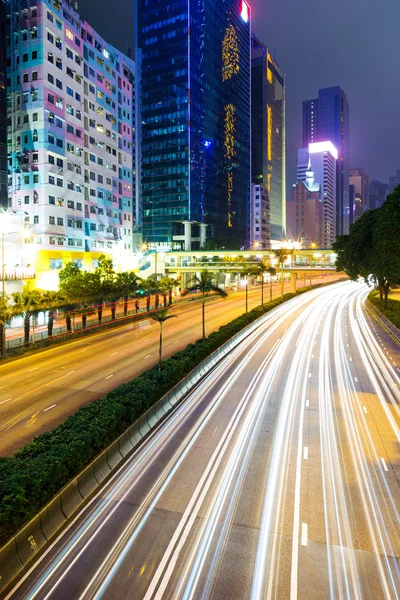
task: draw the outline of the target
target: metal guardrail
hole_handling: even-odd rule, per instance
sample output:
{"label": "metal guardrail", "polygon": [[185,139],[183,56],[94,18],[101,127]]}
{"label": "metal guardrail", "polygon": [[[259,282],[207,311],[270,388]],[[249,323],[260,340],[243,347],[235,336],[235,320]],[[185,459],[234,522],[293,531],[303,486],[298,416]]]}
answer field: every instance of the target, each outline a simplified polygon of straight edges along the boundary
{"label": "metal guardrail", "polygon": [[266,320],[275,309],[267,313],[236,334],[212,354],[158,401],[114,442],[88,465],[79,475],[75,477],[54,497],[49,501],[33,519],[19,530],[0,551],[0,594],[38,554],[43,547],[57,534],[66,523],[84,504],[87,500],[105,481],[115,469],[121,465],[122,461],[136,449],[147,435],[177,406],[202,378],[208,374],[218,363]]}
{"label": "metal guardrail", "polygon": [[384,316],[368,298],[366,298],[365,304],[368,310],[373,313],[374,316],[384,329],[387,330],[390,335],[395,338],[395,340],[400,346],[400,329],[395,326],[391,321]]}

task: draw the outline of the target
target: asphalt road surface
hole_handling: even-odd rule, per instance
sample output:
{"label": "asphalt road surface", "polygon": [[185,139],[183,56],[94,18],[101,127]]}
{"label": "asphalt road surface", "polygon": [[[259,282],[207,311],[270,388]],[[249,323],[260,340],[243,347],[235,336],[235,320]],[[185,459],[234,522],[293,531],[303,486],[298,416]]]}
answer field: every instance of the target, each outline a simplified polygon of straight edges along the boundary
{"label": "asphalt road surface", "polygon": [[[37,435],[54,427],[83,405],[103,396],[112,389],[130,380],[156,363],[158,359],[159,337],[159,325],[150,319],[144,321],[123,326],[17,359],[0,366],[0,455],[10,455]],[[164,359],[201,337],[201,302],[195,301],[176,306],[173,311],[179,318],[169,320],[163,328],[164,336]],[[245,312],[245,299],[243,291],[230,294],[228,298],[213,297],[207,301],[206,322],[208,334]],[[257,286],[249,290],[249,309],[260,304],[261,287]],[[337,274],[327,277],[314,279],[314,284],[338,278]],[[274,286],[274,297],[280,296],[280,284]],[[269,300],[269,288],[265,285],[265,301]],[[290,290],[290,283],[285,288],[286,292]],[[298,288],[304,284],[298,281]]]}
{"label": "asphalt road surface", "polygon": [[400,410],[399,350],[362,308],[368,289],[362,284],[345,282],[301,296],[267,314],[258,328],[213,370],[163,424],[153,432],[19,582],[6,598],[30,600],[150,599],[287,600],[356,599],[387,600],[400,598]]}

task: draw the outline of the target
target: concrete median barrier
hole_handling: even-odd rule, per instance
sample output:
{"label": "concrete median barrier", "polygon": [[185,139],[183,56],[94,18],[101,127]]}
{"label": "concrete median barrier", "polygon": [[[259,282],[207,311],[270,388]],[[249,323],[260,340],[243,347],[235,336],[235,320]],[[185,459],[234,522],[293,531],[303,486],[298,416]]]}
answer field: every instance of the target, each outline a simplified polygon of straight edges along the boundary
{"label": "concrete median barrier", "polygon": [[123,457],[122,456],[120,452],[119,447],[118,440],[112,444],[108,449],[106,453],[107,457],[107,461],[109,465],[111,470],[115,468],[121,461]]}
{"label": "concrete median barrier", "polygon": [[106,451],[102,453],[102,454],[98,456],[93,463],[93,470],[96,481],[100,484],[104,481],[111,471],[111,469],[107,461]]}
{"label": "concrete median barrier", "polygon": [[23,569],[23,564],[20,560],[17,553],[16,541],[14,537],[0,550],[0,592],[4,590],[7,586],[19,573]]}
{"label": "concrete median barrier", "polygon": [[133,447],[129,435],[129,430],[128,430],[119,438],[118,443],[119,447],[119,451],[122,457],[123,457],[127,456],[132,449]]}
{"label": "concrete median barrier", "polygon": [[56,532],[63,526],[66,521],[66,518],[62,510],[61,505],[61,500],[58,494],[40,513],[41,524],[41,528],[44,535],[47,541],[51,539]]}
{"label": "concrete median barrier", "polygon": [[67,519],[71,517],[77,509],[82,504],[83,498],[79,491],[77,478],[75,478],[60,492],[61,506],[62,510],[65,515]]}
{"label": "concrete median barrier", "polygon": [[139,443],[142,438],[142,436],[139,431],[138,427],[138,423],[137,422],[131,426],[128,430],[128,432],[129,438],[133,447],[134,447]]}
{"label": "concrete median barrier", "polygon": [[145,413],[138,421],[138,429],[142,437],[143,437],[150,431],[150,427],[148,424],[147,417]]}
{"label": "concrete median barrier", "polygon": [[38,515],[33,519],[15,536],[16,548],[18,557],[23,565],[25,566],[32,560],[39,550],[43,547],[47,540],[43,534],[41,527],[40,515]]}
{"label": "concrete median barrier", "polygon": [[77,478],[78,483],[78,487],[80,495],[85,499],[91,495],[97,487],[98,483],[94,475],[93,464],[90,464]]}

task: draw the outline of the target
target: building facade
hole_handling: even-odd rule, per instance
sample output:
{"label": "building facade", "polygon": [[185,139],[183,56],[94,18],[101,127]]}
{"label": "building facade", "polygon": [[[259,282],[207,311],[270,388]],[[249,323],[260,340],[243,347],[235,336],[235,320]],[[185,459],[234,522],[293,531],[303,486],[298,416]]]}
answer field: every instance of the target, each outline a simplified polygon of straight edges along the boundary
{"label": "building facade", "polygon": [[8,202],[7,179],[7,113],[6,90],[6,4],[5,0],[0,0],[0,207],[7,208]]}
{"label": "building facade", "polygon": [[70,259],[87,268],[94,267],[102,252],[118,256],[125,251],[131,251],[133,230],[135,223],[135,196],[134,175],[135,153],[135,64],[104,41],[80,16],[70,2],[42,0],[28,3],[20,0],[10,0],[9,27],[7,40],[8,172],[8,202],[11,207],[26,212],[26,223],[34,234],[29,240],[37,254],[37,272],[50,276],[41,285],[53,284],[57,279],[57,271]]}
{"label": "building facade", "polygon": [[321,186],[313,178],[310,171],[304,181],[299,181],[293,186],[291,199],[287,204],[287,218],[288,232],[292,239],[301,243],[303,247],[310,247],[312,244],[319,248],[324,247],[324,237],[323,233],[324,223],[324,208],[321,199]]}
{"label": "building facade", "polygon": [[395,175],[389,178],[389,193],[392,193],[395,188],[400,185],[400,169],[397,169]]}
{"label": "building facade", "polygon": [[351,211],[354,215],[353,222],[359,218],[369,207],[369,178],[362,168],[350,169],[350,179],[349,177],[350,186],[354,186],[354,201],[350,203]]}
{"label": "building facade", "polygon": [[207,237],[224,239],[227,244],[241,246],[246,244],[249,199],[250,195],[250,9],[244,0],[203,0],[197,3],[186,0],[178,0],[172,4],[166,0],[155,3],[139,0],[137,4],[138,43],[137,54],[141,60],[141,185],[143,224],[143,239],[151,247],[175,248],[181,246],[184,220],[207,225]]}
{"label": "building facade", "polygon": [[373,180],[369,185],[369,208],[372,210],[380,208],[385,201],[389,192],[389,188],[388,184],[375,180]]}
{"label": "building facade", "polygon": [[340,87],[336,86],[319,90],[318,98],[303,102],[303,147],[307,148],[309,143],[330,141],[337,150],[338,154],[336,180],[336,227],[337,235],[348,234],[352,218],[349,197],[349,105],[345,94]]}
{"label": "building facade", "polygon": [[[320,202],[323,206],[323,212],[322,213],[319,206],[316,210],[319,216],[311,218],[313,222],[323,217],[323,222],[320,223],[320,230],[318,241],[320,248],[330,248],[335,240],[336,234],[336,202],[337,198],[336,191],[337,187],[336,182],[338,153],[332,142],[316,142],[310,143],[308,148],[298,150],[297,181],[307,183],[306,189],[310,192],[314,193],[317,186],[320,194]],[[306,191],[305,190],[300,186],[297,191],[302,199]],[[308,240],[309,233],[306,226],[307,233],[306,237]]]}
{"label": "building facade", "polygon": [[252,183],[262,186],[268,190],[270,206],[271,224],[270,223],[271,240],[280,241],[285,235],[285,226],[286,215],[285,204],[286,200],[285,161],[285,82],[284,77],[277,63],[272,57],[266,46],[253,33],[252,38],[251,71],[251,88],[252,110],[251,114],[252,132]]}
{"label": "building facade", "polygon": [[271,225],[270,203],[270,196],[268,188],[266,186],[259,184],[252,184],[251,189],[251,202],[250,225],[250,248],[255,248],[266,249],[270,248],[271,242],[271,232],[270,227]]}

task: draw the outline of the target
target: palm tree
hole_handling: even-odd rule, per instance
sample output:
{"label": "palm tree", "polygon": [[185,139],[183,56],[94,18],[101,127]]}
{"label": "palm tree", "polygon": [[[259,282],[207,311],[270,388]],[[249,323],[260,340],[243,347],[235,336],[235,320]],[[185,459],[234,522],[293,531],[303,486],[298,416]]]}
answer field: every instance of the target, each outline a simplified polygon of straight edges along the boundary
{"label": "palm tree", "polygon": [[206,294],[210,292],[214,292],[224,298],[228,296],[227,292],[221,288],[217,285],[213,284],[213,274],[206,270],[200,272],[200,276],[196,274],[192,281],[192,285],[181,293],[183,296],[186,295],[192,291],[200,291],[202,294],[202,326],[203,336],[202,338],[204,342],[206,338],[205,331],[205,300]]}
{"label": "palm tree", "polygon": [[43,292],[42,298],[44,309],[48,308],[48,322],[47,326],[49,338],[53,336],[55,309],[59,308],[63,304],[63,299],[59,292],[55,291],[47,290]]}
{"label": "palm tree", "polygon": [[269,272],[269,268],[271,267],[270,263],[264,258],[254,267],[257,274],[257,275],[261,276],[261,305],[264,306],[264,275]]}
{"label": "palm tree", "polygon": [[6,328],[11,319],[15,316],[17,316],[20,314],[17,309],[14,305],[10,303],[10,298],[8,295],[0,296],[0,340],[1,356],[6,359]]}
{"label": "palm tree", "polygon": [[268,272],[270,276],[270,303],[272,300],[272,276],[273,278],[276,274],[276,270],[275,268],[271,266],[268,270]]}
{"label": "palm tree", "polygon": [[293,255],[293,250],[291,250],[284,248],[280,248],[282,249],[274,250],[274,253],[277,258],[281,268],[281,296],[283,296],[284,290],[284,280],[283,278],[284,272],[283,270],[285,261],[286,261],[289,256]]}
{"label": "palm tree", "polygon": [[32,289],[27,283],[23,287],[21,292],[16,292],[12,294],[14,301],[14,305],[19,314],[23,316],[24,324],[24,339],[25,345],[29,345],[31,321],[31,317],[35,315],[39,310],[43,308],[43,294],[40,290]]}
{"label": "palm tree", "polygon": [[170,307],[172,304],[172,291],[174,288],[179,286],[179,282],[176,280],[172,278],[168,277],[163,277],[159,282],[159,287],[162,292],[164,296],[164,301],[165,303],[166,294],[168,293],[169,300],[168,301]]}
{"label": "palm tree", "polygon": [[162,344],[163,340],[162,335],[162,328],[165,321],[171,318],[177,317],[177,315],[168,315],[168,308],[160,311],[156,314],[151,315],[151,319],[159,323],[160,327],[159,355],[158,368],[159,373],[161,371],[162,355]]}
{"label": "palm tree", "polygon": [[248,265],[242,269],[241,274],[244,275],[246,284],[245,288],[246,306],[246,315],[248,312],[248,278],[257,274],[256,268],[254,266]]}
{"label": "palm tree", "polygon": [[124,316],[127,316],[128,310],[128,303],[130,296],[136,292],[138,288],[139,278],[132,272],[124,272],[116,274],[115,287],[119,290],[124,302]]}

